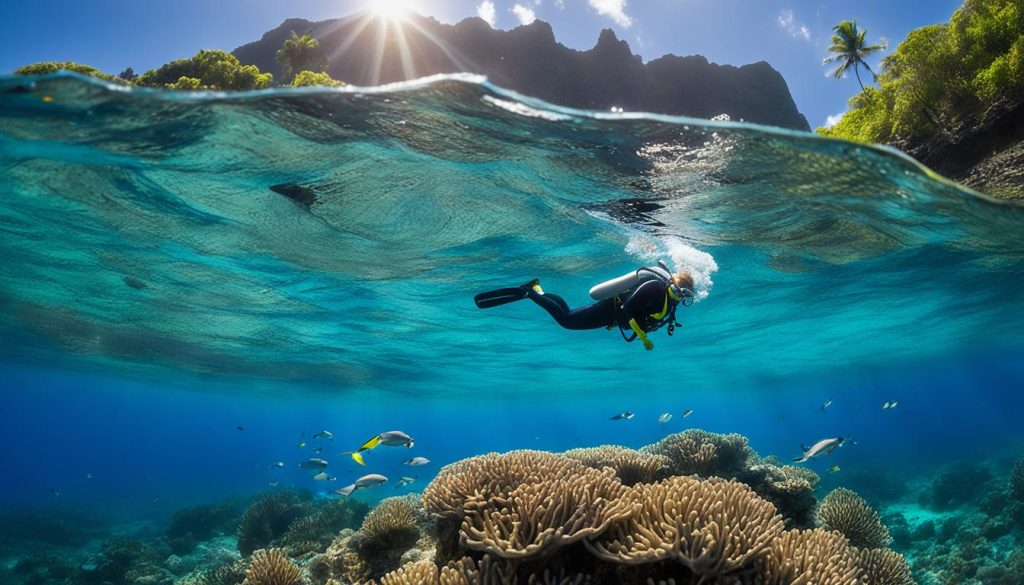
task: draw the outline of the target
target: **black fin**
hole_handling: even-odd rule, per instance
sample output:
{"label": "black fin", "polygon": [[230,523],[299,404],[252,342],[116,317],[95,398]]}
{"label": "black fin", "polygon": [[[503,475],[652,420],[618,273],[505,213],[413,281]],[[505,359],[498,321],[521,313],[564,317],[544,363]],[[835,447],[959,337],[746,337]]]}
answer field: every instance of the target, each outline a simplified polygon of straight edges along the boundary
{"label": "black fin", "polygon": [[521,300],[527,297],[528,293],[526,289],[518,287],[512,288],[504,288],[482,293],[475,295],[474,300],[477,307],[481,309],[490,308]]}

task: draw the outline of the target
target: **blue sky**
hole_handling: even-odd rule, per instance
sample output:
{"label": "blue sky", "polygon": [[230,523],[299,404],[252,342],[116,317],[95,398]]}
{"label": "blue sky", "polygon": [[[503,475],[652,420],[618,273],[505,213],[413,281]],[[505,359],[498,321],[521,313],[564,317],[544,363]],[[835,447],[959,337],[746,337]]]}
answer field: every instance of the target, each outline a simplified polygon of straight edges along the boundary
{"label": "blue sky", "polygon": [[[834,23],[850,17],[869,30],[869,40],[888,39],[892,50],[914,27],[947,21],[961,0],[862,0],[856,1],[756,0],[412,0],[418,11],[449,23],[480,14],[494,17],[492,26],[506,30],[534,17],[550,22],[560,43],[581,50],[594,46],[601,28],[612,28],[646,61],[670,52],[678,55],[701,54],[716,63],[738,65],[764,60],[783,73],[798,107],[814,127],[824,124],[829,116],[844,112],[847,100],[857,89],[856,79],[835,80],[825,76],[826,68],[821,65]],[[43,60],[76,60],[115,74],[129,65],[138,73],[177,58],[188,56],[203,48],[231,49],[256,39],[289,16],[318,20],[342,16],[386,0],[216,0],[92,0],[38,0],[6,4],[0,22],[0,38],[4,38],[4,50],[0,52],[0,72],[6,73],[26,63]]]}

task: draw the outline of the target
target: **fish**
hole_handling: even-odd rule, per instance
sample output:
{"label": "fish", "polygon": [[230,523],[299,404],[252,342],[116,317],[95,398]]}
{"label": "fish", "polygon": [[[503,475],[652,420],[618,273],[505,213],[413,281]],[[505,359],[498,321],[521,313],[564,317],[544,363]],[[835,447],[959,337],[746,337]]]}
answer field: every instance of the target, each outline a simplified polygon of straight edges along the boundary
{"label": "fish", "polygon": [[322,471],[314,475],[312,479],[316,481],[325,481],[337,479],[330,476]]}
{"label": "fish", "polygon": [[315,453],[320,453],[323,451],[323,447],[322,446],[318,446],[312,450]]}
{"label": "fish", "polygon": [[355,483],[334,491],[334,492],[344,496],[347,496],[356,490],[370,488],[381,485],[387,482],[388,478],[379,474],[368,474],[357,479]]}
{"label": "fish", "polygon": [[300,442],[296,445],[300,448],[302,448],[306,447],[306,442],[302,441],[304,442]]}
{"label": "fish", "polygon": [[634,418],[634,413],[630,412],[631,411],[627,411],[622,413],[617,414],[609,418],[609,420],[628,420]]}
{"label": "fish", "polygon": [[403,476],[396,482],[395,489],[400,489],[398,488],[404,487],[413,483],[416,481],[416,477],[409,477]]}
{"label": "fish", "polygon": [[659,424],[664,424],[668,422],[672,419],[672,414],[666,412],[666,413],[661,414],[658,419]]}
{"label": "fish", "polygon": [[800,463],[815,457],[829,455],[837,448],[841,446],[845,443],[846,439],[841,437],[822,439],[810,447],[802,446],[804,453],[799,457],[793,459],[793,461]]}
{"label": "fish", "polygon": [[312,469],[323,470],[328,464],[328,462],[322,459],[315,458],[311,458],[307,460],[299,463],[299,467],[305,469]]}
{"label": "fish", "polygon": [[888,410],[892,409],[896,407],[898,403],[897,401],[888,401],[886,402],[885,402],[882,408],[884,410]]}
{"label": "fish", "polygon": [[236,430],[240,431],[244,431],[245,429],[242,425],[238,425],[237,427],[236,425]]}
{"label": "fish", "polygon": [[832,399],[827,399],[820,407],[822,411],[825,411],[832,405],[833,401]]}
{"label": "fish", "polygon": [[310,439],[320,439],[324,438],[333,441],[333,435],[331,432],[324,430],[313,435]]}
{"label": "fish", "polygon": [[429,464],[430,460],[424,457],[417,456],[407,460],[402,465],[415,466],[420,466]]}
{"label": "fish", "polygon": [[685,409],[682,414],[682,418],[685,418],[693,414],[694,410],[692,409]]}
{"label": "fish", "polygon": [[281,484],[279,483],[281,482],[274,480],[276,481],[270,481],[269,484],[271,487],[275,487]]}
{"label": "fish", "polygon": [[278,468],[282,468],[284,467],[284,463],[280,461],[278,461],[271,464],[271,467]]}
{"label": "fish", "polygon": [[841,470],[840,466],[836,465],[833,465],[829,470],[830,473],[835,473],[841,471]]}
{"label": "fish", "polygon": [[379,446],[402,446],[411,447],[415,444],[413,438],[407,434],[401,431],[387,431],[376,436],[368,440],[355,451],[342,453],[342,455],[349,455],[359,464],[365,466],[361,452],[374,449]]}
{"label": "fish", "polygon": [[50,488],[50,493],[56,497],[60,497],[62,493],[55,488]]}
{"label": "fish", "polygon": [[85,476],[85,478],[89,480],[93,479],[93,477],[91,473],[86,473]]}

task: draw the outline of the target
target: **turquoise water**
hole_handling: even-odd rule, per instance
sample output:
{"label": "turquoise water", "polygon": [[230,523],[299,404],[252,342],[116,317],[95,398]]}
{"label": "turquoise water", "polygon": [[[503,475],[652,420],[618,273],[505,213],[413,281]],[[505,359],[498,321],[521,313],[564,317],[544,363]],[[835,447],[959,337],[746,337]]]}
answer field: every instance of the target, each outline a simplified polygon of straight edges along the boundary
{"label": "turquoise water", "polygon": [[[322,497],[368,470],[390,476],[392,484],[359,495],[367,500],[421,490],[443,464],[481,453],[522,448],[557,450],[611,443],[639,447],[686,428],[743,433],[761,455],[798,456],[801,444],[836,435],[855,439],[831,456],[811,464],[827,488],[843,484],[844,473],[880,469],[925,484],[947,464],[982,461],[1001,482],[1024,445],[1019,426],[1024,405],[1024,208],[987,199],[943,180],[897,152],[739,123],[562,109],[502,90],[474,77],[443,78],[390,87],[195,94],[124,90],[71,75],[0,79],[0,340],[2,511],[51,514],[102,508],[115,534],[164,521],[174,508],[267,489],[269,483],[304,488]],[[473,307],[473,294],[537,279],[574,305],[585,303],[590,286],[660,259],[695,274],[699,301],[677,313],[683,327],[672,337],[656,332],[654,352],[624,342],[616,331],[565,331],[529,300],[483,311]],[[342,455],[378,432],[400,428],[417,438],[414,449],[378,448],[362,470]],[[336,482],[315,482],[296,463],[312,455],[311,435],[326,428],[335,434],[324,452]],[[417,454],[433,461],[412,471],[401,462]],[[25,549],[10,538],[6,560],[14,564]],[[89,551],[100,538],[93,534],[70,546]],[[417,483],[395,490],[394,478],[412,473]],[[637,414],[629,421],[606,420],[627,409]]]}

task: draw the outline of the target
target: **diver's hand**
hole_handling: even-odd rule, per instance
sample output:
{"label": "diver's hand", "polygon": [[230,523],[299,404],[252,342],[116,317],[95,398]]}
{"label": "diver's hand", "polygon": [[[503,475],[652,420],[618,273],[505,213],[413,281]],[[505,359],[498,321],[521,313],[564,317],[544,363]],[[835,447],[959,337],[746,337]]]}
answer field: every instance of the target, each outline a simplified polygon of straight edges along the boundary
{"label": "diver's hand", "polygon": [[643,345],[646,351],[651,351],[655,348],[653,342],[646,338],[642,339]]}

